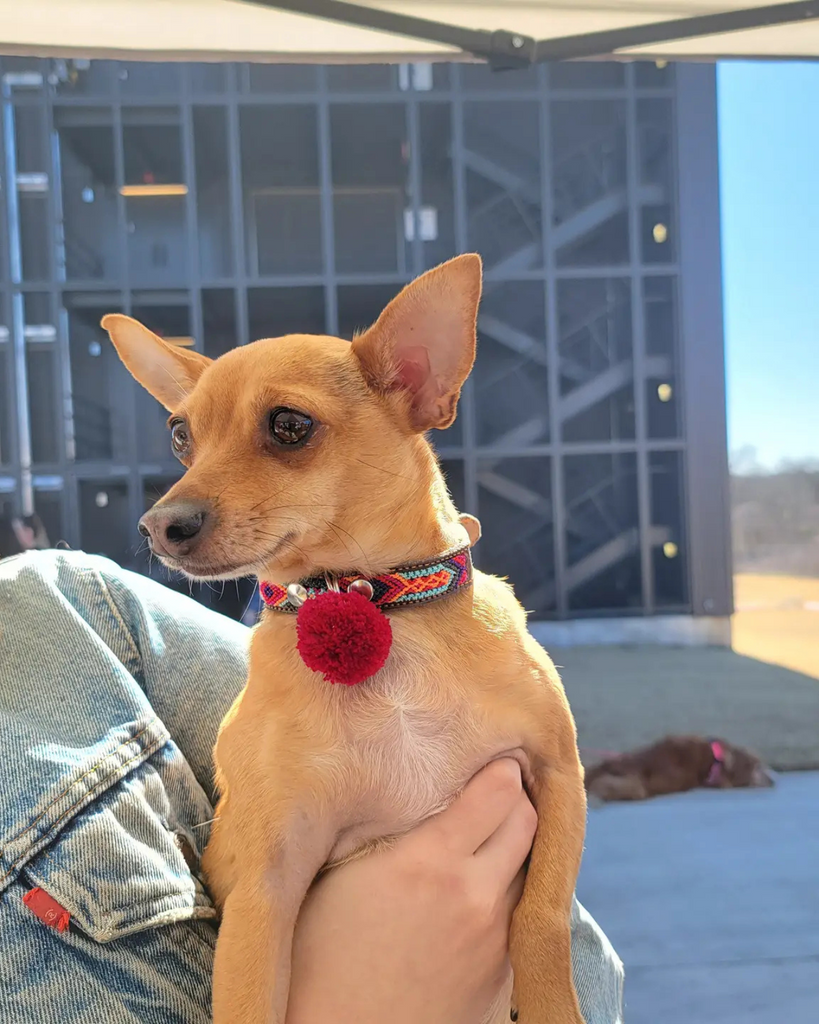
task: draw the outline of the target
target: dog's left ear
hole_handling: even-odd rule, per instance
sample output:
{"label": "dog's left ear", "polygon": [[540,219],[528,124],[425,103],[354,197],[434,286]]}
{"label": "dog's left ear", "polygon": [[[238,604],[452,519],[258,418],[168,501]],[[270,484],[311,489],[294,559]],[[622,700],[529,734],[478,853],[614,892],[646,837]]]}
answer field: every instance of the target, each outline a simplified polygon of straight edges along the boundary
{"label": "dog's left ear", "polygon": [[460,391],[472,367],[475,357],[477,312],[481,293],[481,260],[477,254],[467,254],[455,258],[417,278],[392,300],[374,325],[353,341],[353,351],[369,384],[380,392],[398,392],[406,394],[411,427],[418,432],[449,427],[455,418]]}
{"label": "dog's left ear", "polygon": [[120,314],[108,314],[101,320],[101,325],[108,333],[123,363],[138,382],[170,412],[174,412],[183,400],[193,389],[202,372],[211,364],[212,360],[200,353],[177,347],[160,338],[138,321]]}

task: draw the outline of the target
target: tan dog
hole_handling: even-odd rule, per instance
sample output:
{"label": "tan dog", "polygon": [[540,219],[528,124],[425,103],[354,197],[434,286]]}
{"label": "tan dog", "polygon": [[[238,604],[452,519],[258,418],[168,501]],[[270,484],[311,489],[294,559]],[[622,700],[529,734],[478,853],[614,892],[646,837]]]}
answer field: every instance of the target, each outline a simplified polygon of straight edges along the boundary
{"label": "tan dog", "polygon": [[[570,910],[584,840],[585,796],[573,722],[555,666],[526,630],[525,614],[505,582],[476,572],[473,585],[449,597],[390,615],[393,643],[385,668],[358,686],[332,686],[306,667],[297,652],[295,616],[266,612],[252,635],[248,684],[222,724],[215,753],[221,801],[203,867],[223,915],[214,970],[214,1019],[221,1024],[285,1022],[292,937],[301,903],[317,872],[405,832],[446,806],[478,769],[504,753],[519,759],[539,822],[524,892],[512,925],[514,1000],[522,1024],[583,1024],[570,970]],[[460,522],[424,432],[452,424],[461,388],[473,365],[481,272],[479,257],[467,254],[420,277],[391,302],[375,325],[349,343],[336,338],[295,335],[255,342],[215,360],[168,344],[131,319],[113,314],[102,321],[128,370],[171,412],[172,447],[189,471],[143,519],[140,526],[165,564],[199,578],[224,579],[253,574],[282,585],[319,573],[371,576],[452,550],[479,534],[476,521]],[[491,1019],[509,1021],[509,996]]]}

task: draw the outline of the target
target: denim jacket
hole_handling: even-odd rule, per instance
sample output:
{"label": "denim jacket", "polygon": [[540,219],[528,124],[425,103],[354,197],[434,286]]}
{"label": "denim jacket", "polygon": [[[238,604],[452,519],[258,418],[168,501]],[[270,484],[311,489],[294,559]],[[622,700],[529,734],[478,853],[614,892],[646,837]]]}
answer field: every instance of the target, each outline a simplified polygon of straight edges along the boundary
{"label": "denim jacket", "polygon": [[[198,874],[212,812],[211,753],[218,725],[243,683],[246,669],[247,628],[106,560],[78,553],[41,552],[0,561],[0,1024],[202,1024],[210,1020],[210,977],[216,934],[216,912]],[[621,1020],[622,966],[601,931],[578,903],[573,912],[573,962],[576,985],[587,1024],[618,1024]]]}

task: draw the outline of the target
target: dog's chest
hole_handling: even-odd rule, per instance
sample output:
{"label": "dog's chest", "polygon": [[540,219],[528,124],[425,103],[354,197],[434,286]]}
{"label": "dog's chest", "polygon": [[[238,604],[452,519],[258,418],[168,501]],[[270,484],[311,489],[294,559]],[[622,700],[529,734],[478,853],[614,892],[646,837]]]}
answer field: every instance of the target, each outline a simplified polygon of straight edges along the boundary
{"label": "dog's chest", "polygon": [[425,690],[424,679],[416,673],[394,673],[382,682],[351,694],[343,710],[343,740],[348,752],[345,761],[349,767],[350,820],[330,860],[341,859],[369,840],[402,833],[444,807],[482,765],[509,747],[504,737],[487,733],[486,722],[481,726],[477,712],[465,699],[443,702],[432,686]]}

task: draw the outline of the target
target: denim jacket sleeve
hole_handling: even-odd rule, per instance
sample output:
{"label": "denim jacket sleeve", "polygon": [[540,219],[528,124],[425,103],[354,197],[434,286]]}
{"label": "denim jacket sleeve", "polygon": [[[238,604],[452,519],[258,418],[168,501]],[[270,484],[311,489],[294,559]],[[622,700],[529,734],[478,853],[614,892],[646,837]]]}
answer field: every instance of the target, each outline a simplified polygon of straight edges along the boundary
{"label": "denim jacket sleeve", "polygon": [[[210,979],[217,915],[197,872],[212,816],[210,756],[218,724],[245,680],[247,629],[143,577],[122,570],[104,559],[75,553],[46,552],[16,557],[0,564],[0,1024],[68,1024],[103,1021],[113,1024],[203,1024],[210,1019]],[[619,1024],[623,968],[598,927],[577,903],[573,916],[573,964],[586,1024]],[[30,894],[37,890],[57,914],[50,917]]]}

